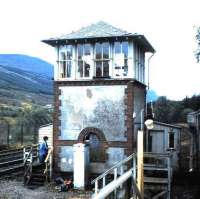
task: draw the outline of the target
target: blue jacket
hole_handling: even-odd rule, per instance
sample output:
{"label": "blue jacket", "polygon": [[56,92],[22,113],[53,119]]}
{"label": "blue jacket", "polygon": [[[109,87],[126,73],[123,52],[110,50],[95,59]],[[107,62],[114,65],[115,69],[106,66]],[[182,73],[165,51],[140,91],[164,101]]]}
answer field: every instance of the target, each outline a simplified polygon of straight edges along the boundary
{"label": "blue jacket", "polygon": [[40,144],[39,151],[39,155],[42,156],[46,156],[48,153],[48,146],[46,142],[44,142]]}

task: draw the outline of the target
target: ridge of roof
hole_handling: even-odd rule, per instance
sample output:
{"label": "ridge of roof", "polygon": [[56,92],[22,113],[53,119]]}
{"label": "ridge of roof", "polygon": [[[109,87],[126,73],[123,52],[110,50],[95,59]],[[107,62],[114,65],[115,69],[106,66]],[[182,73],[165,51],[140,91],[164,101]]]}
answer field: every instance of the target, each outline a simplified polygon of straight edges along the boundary
{"label": "ridge of roof", "polygon": [[100,21],[98,22],[82,28],[76,31],[72,31],[71,33],[62,35],[58,37],[52,38],[50,38],[50,40],[59,39],[73,39],[88,38],[105,37],[120,36],[133,35],[133,34],[116,27],[113,26],[103,21]]}

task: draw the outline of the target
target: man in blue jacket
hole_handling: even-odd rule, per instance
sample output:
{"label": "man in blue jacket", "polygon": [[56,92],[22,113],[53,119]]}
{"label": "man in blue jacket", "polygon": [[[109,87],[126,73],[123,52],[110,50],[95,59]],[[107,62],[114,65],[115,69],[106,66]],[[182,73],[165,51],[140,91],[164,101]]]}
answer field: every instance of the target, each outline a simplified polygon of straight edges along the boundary
{"label": "man in blue jacket", "polygon": [[40,144],[39,149],[39,157],[40,163],[44,163],[46,157],[48,153],[48,146],[47,142],[48,138],[49,137],[45,136],[43,138],[43,143]]}

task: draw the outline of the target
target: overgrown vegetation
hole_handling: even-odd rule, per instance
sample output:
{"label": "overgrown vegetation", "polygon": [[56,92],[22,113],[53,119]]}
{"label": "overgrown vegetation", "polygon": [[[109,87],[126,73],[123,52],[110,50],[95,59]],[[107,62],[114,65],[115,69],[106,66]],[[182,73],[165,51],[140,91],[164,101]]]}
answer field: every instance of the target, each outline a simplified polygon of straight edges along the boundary
{"label": "overgrown vegetation", "polygon": [[38,130],[41,125],[44,125],[52,122],[52,109],[49,109],[43,106],[35,105],[25,103],[20,107],[4,106],[0,106],[0,135],[1,140],[6,144],[22,144],[20,145],[31,143],[37,143],[37,140]]}
{"label": "overgrown vegetation", "polygon": [[[180,101],[176,101],[170,100],[168,99],[164,96],[159,97],[157,101],[153,102],[153,107],[154,119],[161,122],[167,123],[171,123],[186,122],[186,118],[188,113],[194,111],[199,110],[200,108],[200,95],[195,95],[191,97],[187,97]],[[150,104],[148,104],[149,112],[150,110]]]}

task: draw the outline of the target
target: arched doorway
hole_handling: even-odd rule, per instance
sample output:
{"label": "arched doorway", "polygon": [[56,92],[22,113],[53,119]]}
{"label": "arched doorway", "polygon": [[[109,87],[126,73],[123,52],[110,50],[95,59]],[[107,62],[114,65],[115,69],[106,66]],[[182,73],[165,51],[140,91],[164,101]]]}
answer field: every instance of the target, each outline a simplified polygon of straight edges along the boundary
{"label": "arched doorway", "polygon": [[85,143],[89,145],[90,158],[90,162],[105,162],[106,154],[107,143],[104,135],[103,132],[96,128],[89,127],[84,129],[80,132],[78,139],[79,142]]}

